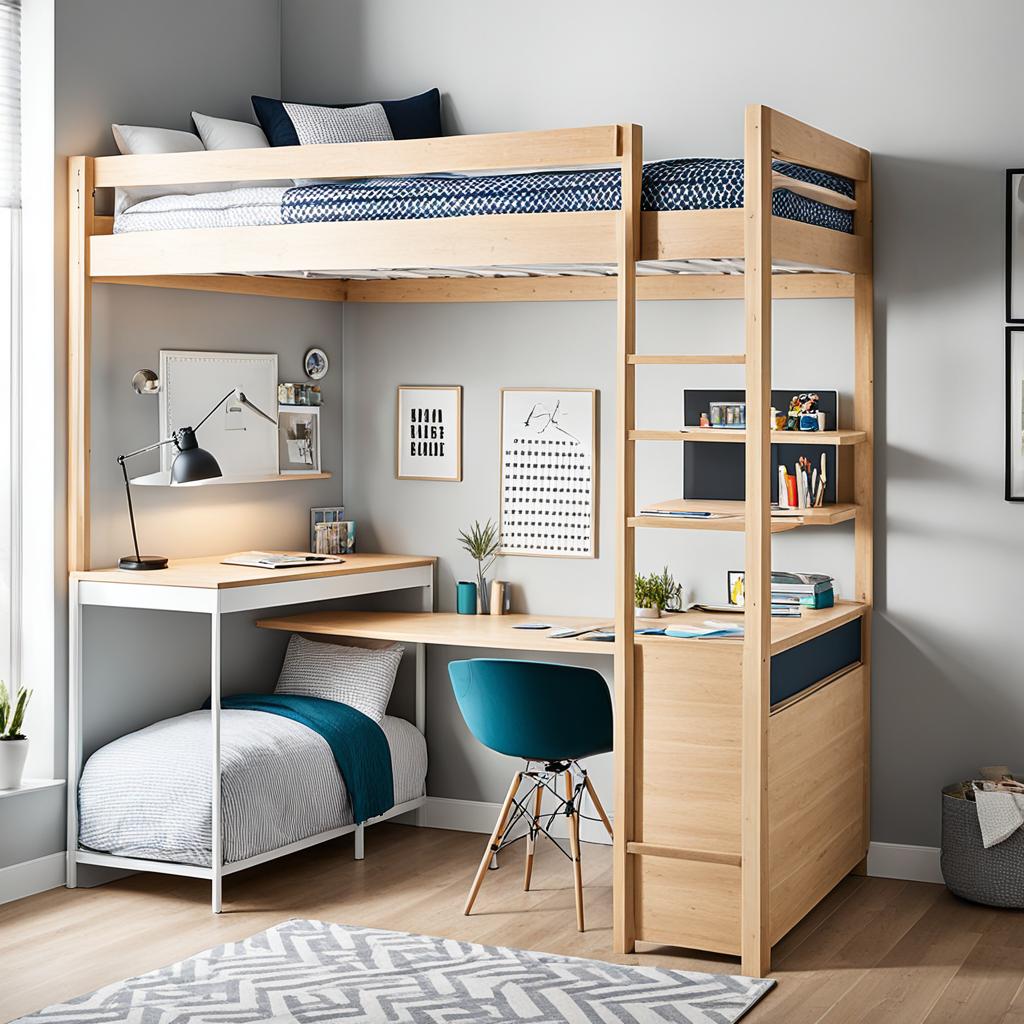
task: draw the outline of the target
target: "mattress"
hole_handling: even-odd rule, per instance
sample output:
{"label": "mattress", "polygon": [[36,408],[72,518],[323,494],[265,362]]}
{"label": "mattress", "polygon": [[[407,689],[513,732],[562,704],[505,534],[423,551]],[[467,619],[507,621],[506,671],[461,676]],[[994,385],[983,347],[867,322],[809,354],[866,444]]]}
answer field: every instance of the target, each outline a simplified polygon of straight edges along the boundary
{"label": "mattress", "polygon": [[[94,753],[84,767],[79,786],[79,843],[90,849],[122,856],[206,866],[211,864],[211,724],[209,711],[198,711],[165,720],[111,742]],[[233,863],[353,822],[351,803],[329,745],[321,735],[290,719],[257,711],[223,710],[221,715],[223,851],[226,863]],[[423,793],[428,760],[424,738],[408,721],[386,716],[381,724],[391,750],[396,804],[420,797]]]}
{"label": "mattress", "polygon": [[[253,187],[222,192],[164,196],[137,204],[116,218],[114,232],[354,221],[425,219],[502,214],[608,211],[620,208],[620,170],[602,169],[487,175],[435,175],[320,182],[291,188]],[[642,209],[659,212],[741,208],[744,196],[742,159],[681,159],[649,163],[643,167]],[[852,232],[852,213],[779,188],[773,192],[772,211],[778,216],[844,232]],[[844,197],[853,197],[853,184],[847,179],[797,165],[776,162],[775,170],[795,179],[827,188]]]}

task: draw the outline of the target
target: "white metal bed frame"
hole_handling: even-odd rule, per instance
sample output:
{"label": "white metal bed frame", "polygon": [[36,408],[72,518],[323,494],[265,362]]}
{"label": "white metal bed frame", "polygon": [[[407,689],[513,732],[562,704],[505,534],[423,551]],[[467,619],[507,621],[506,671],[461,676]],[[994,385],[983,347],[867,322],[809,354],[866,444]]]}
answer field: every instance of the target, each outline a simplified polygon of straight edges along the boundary
{"label": "white metal bed frame", "polygon": [[[415,810],[424,805],[426,794],[396,805],[376,818],[335,828],[236,862],[224,863],[221,787],[221,617],[226,614],[407,589],[421,589],[421,610],[434,610],[433,565],[310,579],[292,579],[258,585],[220,589],[197,587],[103,582],[72,577],[69,586],[69,731],[67,831],[67,887],[77,888],[79,864],[209,879],[213,913],[221,913],[223,877],[245,869],[354,832],[355,859],[364,859],[366,827]],[[210,867],[113,855],[82,848],[79,843],[78,786],[83,765],[83,641],[82,618],[85,605],[188,612],[209,616],[211,625],[210,690],[212,725],[212,826]],[[426,645],[415,644],[415,726],[423,735],[426,723]]]}

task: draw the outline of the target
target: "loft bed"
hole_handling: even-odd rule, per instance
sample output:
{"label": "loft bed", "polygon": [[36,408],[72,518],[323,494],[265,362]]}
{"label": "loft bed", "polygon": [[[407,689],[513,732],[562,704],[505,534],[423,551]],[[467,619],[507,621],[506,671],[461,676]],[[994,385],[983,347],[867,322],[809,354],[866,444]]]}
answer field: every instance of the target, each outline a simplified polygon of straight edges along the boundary
{"label": "loft bed", "polygon": [[[746,108],[741,204],[695,209],[648,209],[641,127],[629,124],[567,130],[269,149],[69,159],[69,566],[89,569],[89,393],[92,284],[126,284],[342,302],[414,302],[615,300],[617,309],[615,683],[616,719],[614,946],[622,953],[644,940],[739,955],[745,974],[768,971],[772,946],[851,870],[864,870],[869,838],[870,609],[872,593],[872,205],[870,153],[764,106]],[[345,183],[441,174],[486,174],[525,168],[544,174],[560,169],[612,169],[616,181],[606,208],[504,213],[424,207],[411,217],[189,227],[188,220],[115,221],[95,213],[96,189],[289,179],[334,179],[319,197],[347,195]],[[781,521],[771,515],[769,414],[772,298],[853,298],[856,390],[849,428],[817,435],[817,443],[854,446],[853,502]],[[637,515],[634,448],[645,440],[712,441],[717,437],[635,429],[635,377],[637,365],[744,364],[748,427],[726,439],[745,441],[745,502],[731,504],[721,520],[666,519]],[[743,642],[655,641],[634,636],[635,530],[649,527],[742,530],[745,536],[746,604]],[[855,593],[830,616],[809,615],[797,627],[770,618],[771,533],[847,520],[854,521]],[[743,299],[746,342],[742,354],[638,354],[635,321],[637,300]],[[838,637],[853,657],[823,662],[812,684],[773,707],[771,701],[772,659]],[[828,215],[794,219],[793,205]],[[285,192],[281,203],[302,204],[299,188]],[[787,209],[776,206],[780,192],[795,198]],[[805,795],[807,779],[823,780]]]}

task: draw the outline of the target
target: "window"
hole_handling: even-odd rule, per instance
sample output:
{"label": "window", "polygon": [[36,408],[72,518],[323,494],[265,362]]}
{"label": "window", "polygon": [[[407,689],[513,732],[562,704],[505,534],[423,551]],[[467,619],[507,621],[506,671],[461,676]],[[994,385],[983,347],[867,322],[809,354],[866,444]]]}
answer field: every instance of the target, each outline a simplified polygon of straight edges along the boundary
{"label": "window", "polygon": [[16,456],[20,425],[19,381],[20,344],[21,186],[21,0],[0,0],[0,678],[16,685],[16,629],[18,580],[16,518],[12,513],[19,494],[19,460]]}

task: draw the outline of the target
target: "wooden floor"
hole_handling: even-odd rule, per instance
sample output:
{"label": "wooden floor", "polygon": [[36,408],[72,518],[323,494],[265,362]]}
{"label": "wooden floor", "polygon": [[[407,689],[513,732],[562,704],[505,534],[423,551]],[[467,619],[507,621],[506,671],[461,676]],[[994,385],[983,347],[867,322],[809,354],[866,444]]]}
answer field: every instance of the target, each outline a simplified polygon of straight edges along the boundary
{"label": "wooden floor", "polygon": [[[96,889],[55,890],[0,907],[0,1020],[6,1021],[51,1003],[175,961],[225,941],[239,939],[291,917],[306,917],[612,960],[714,972],[737,970],[736,961],[651,947],[636,956],[611,956],[610,849],[590,844],[583,847],[588,931],[575,932],[570,864],[546,844],[539,847],[532,892],[522,893],[522,853],[518,847],[506,855],[501,869],[488,873],[473,916],[465,918],[460,911],[485,838],[479,835],[382,824],[366,831],[367,860],[353,862],[351,836],[225,880],[225,914],[210,915],[208,886],[199,881],[141,874]],[[1024,1024],[1024,913],[981,908],[955,899],[942,886],[851,876],[776,947],[773,967],[778,986],[745,1020],[753,1024],[877,1022],[887,1024]]]}

